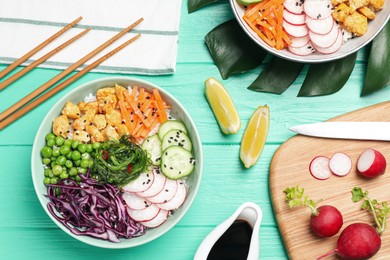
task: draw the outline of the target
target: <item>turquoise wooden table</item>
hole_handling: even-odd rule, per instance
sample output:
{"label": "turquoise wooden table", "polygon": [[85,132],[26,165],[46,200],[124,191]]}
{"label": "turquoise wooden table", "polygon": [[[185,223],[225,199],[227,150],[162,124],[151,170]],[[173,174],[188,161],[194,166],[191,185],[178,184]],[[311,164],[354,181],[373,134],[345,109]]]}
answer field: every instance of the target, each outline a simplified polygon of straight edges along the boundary
{"label": "turquoise wooden table", "polygon": [[[131,249],[111,250],[97,248],[81,243],[69,236],[54,224],[41,207],[34,190],[31,177],[30,160],[33,141],[40,123],[48,110],[63,94],[87,81],[113,75],[98,73],[89,73],[5,129],[0,132],[0,259],[172,259],[179,260],[192,258],[203,238],[217,225],[233,213],[239,205],[246,201],[252,201],[260,205],[263,211],[263,220],[260,233],[260,259],[288,259],[273,213],[268,185],[269,167],[273,154],[280,145],[293,135],[288,129],[292,125],[322,121],[343,113],[387,100],[390,95],[390,88],[386,88],[364,98],[360,97],[366,63],[364,50],[359,52],[358,60],[350,79],[342,90],[330,96],[303,98],[296,97],[303,78],[302,74],[284,94],[278,95],[253,92],[245,89],[257,76],[263,65],[247,73],[233,76],[226,80],[222,80],[204,42],[204,36],[216,26],[234,17],[227,1],[211,5],[191,14],[187,14],[187,1],[183,1],[179,38],[179,45],[176,74],[164,76],[136,76],[161,86],[175,96],[186,108],[194,119],[202,140],[204,155],[204,163],[203,176],[198,194],[191,208],[177,226],[161,237],[148,244]],[[239,159],[239,147],[244,126],[237,134],[227,136],[222,134],[204,97],[203,86],[205,80],[212,75],[223,82],[233,98],[241,117],[243,126],[247,124],[249,117],[257,106],[267,104],[270,108],[271,122],[267,143],[257,164],[249,169],[245,169]],[[26,76],[0,92],[0,110],[2,111],[49,79],[58,74],[58,70],[44,69],[35,69]],[[0,70],[7,66],[2,64]]]}

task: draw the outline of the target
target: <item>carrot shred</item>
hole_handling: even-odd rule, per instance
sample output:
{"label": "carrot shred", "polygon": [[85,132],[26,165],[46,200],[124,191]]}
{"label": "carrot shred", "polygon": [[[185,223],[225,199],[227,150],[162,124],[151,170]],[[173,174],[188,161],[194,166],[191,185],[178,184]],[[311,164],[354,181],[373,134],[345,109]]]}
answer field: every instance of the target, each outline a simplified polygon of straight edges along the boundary
{"label": "carrot shred", "polygon": [[157,107],[158,115],[160,123],[162,123],[166,121],[167,119],[167,114],[166,114],[164,102],[161,97],[158,90],[157,89],[153,89],[153,94],[157,103]]}

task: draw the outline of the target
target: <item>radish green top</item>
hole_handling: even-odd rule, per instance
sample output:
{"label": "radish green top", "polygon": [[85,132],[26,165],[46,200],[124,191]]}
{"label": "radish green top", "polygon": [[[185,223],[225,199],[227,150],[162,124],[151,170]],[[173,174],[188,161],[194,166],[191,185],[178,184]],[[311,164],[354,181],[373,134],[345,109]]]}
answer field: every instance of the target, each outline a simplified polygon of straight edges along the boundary
{"label": "radish green top", "polygon": [[290,208],[292,208],[296,206],[304,206],[309,207],[312,213],[312,215],[317,216],[318,214],[317,206],[317,202],[311,200],[308,196],[304,195],[304,188],[300,189],[298,185],[297,186],[285,189],[284,192],[286,195],[286,200],[288,201]]}

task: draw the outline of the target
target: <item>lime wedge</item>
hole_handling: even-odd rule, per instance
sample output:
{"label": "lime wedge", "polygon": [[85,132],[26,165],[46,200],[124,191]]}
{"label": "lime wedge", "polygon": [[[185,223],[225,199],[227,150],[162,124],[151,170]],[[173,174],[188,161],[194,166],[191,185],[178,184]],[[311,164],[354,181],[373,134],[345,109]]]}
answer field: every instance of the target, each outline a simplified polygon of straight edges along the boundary
{"label": "lime wedge", "polygon": [[220,82],[214,78],[210,76],[205,82],[205,95],[207,99],[217,121],[223,133],[228,134],[233,134],[239,131],[241,126],[241,122],[238,113],[232,100],[224,86]]}
{"label": "lime wedge", "polygon": [[241,141],[240,152],[240,158],[246,168],[249,168],[254,165],[257,161],[262,151],[265,144],[268,133],[270,119],[269,112],[269,108],[266,104],[265,106],[259,106],[252,115],[249,121],[245,130]]}
{"label": "lime wedge", "polygon": [[264,1],[262,0],[237,0],[238,3],[248,6],[249,5],[258,3]]}

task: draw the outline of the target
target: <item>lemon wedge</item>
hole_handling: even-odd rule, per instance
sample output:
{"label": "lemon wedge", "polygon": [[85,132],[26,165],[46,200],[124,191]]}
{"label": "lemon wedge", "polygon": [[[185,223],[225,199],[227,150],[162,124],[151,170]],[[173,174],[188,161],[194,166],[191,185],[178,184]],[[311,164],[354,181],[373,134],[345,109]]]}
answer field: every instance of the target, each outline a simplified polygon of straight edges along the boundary
{"label": "lemon wedge", "polygon": [[240,158],[246,168],[249,168],[254,165],[257,161],[262,151],[265,144],[268,133],[270,118],[269,112],[269,108],[266,104],[265,106],[259,106],[252,115],[249,121],[245,130],[241,141],[240,152]]}
{"label": "lemon wedge", "polygon": [[232,99],[227,91],[223,85],[219,81],[212,77],[209,77],[205,82],[205,95],[207,99],[217,121],[223,133],[228,134],[233,134],[238,132],[241,127],[241,122],[239,116]]}

